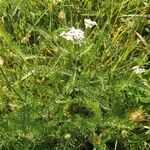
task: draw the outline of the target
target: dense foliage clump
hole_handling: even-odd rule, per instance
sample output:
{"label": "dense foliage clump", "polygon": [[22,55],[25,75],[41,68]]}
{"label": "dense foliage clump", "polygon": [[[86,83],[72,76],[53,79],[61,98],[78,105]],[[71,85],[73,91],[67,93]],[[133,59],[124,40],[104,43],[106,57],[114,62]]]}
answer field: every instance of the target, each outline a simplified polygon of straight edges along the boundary
{"label": "dense foliage clump", "polygon": [[90,0],[31,0],[1,0],[0,3],[0,149],[5,150],[88,150],[146,150],[150,149],[150,83],[150,8],[149,0],[113,0],[96,1]]}

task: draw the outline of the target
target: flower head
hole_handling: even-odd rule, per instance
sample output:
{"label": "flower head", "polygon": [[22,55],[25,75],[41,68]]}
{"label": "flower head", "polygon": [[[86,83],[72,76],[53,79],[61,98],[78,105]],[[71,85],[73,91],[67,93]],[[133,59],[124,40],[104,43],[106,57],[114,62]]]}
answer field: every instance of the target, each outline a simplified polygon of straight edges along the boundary
{"label": "flower head", "polygon": [[79,29],[76,29],[74,27],[70,28],[71,29],[67,32],[64,32],[64,31],[59,35],[67,40],[73,41],[79,44],[81,44],[82,40],[83,42],[84,36],[84,32],[83,31]]}
{"label": "flower head", "polygon": [[85,28],[92,28],[92,27],[97,25],[97,23],[96,22],[91,20],[92,19],[84,19]]}
{"label": "flower head", "polygon": [[138,66],[133,66],[135,67],[132,67],[133,72],[136,74],[140,74],[146,71],[144,70],[146,69],[143,69]]}

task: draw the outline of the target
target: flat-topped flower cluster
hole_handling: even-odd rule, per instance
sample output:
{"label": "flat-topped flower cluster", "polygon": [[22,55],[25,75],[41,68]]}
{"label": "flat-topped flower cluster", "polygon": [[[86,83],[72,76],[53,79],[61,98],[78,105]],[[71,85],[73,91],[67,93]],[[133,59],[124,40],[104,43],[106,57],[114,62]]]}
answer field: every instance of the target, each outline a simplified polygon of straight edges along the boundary
{"label": "flat-topped flower cluster", "polygon": [[92,28],[93,26],[97,26],[97,23],[96,22],[91,20],[92,19],[84,19],[85,28]]}
{"label": "flat-topped flower cluster", "polygon": [[143,68],[138,67],[140,66],[136,66],[132,67],[132,69],[135,74],[141,74],[145,72],[146,70]]}
{"label": "flat-topped flower cluster", "polygon": [[84,32],[83,31],[79,29],[76,29],[74,27],[70,28],[71,29],[67,32],[64,32],[64,31],[59,35],[67,40],[74,41],[77,43],[81,44],[82,40],[83,42],[84,36]]}
{"label": "flat-topped flower cluster", "polygon": [[[82,29],[76,29],[75,27],[71,27],[73,28],[70,28],[68,32],[62,31],[64,32],[60,33],[60,36],[66,39],[66,40],[74,42],[80,45],[81,45],[81,44],[83,41],[85,37],[84,35],[84,31],[80,30]],[[92,28],[92,27],[97,25],[97,23],[96,22],[91,20],[92,19],[84,19],[85,28]]]}

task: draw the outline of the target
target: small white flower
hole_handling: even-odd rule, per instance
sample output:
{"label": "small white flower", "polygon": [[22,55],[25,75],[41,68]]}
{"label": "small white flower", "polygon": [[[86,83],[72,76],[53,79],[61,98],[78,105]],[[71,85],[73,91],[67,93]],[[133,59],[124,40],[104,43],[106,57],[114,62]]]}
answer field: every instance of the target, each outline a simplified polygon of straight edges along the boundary
{"label": "small white flower", "polygon": [[97,23],[96,22],[91,20],[92,19],[84,19],[85,28],[92,28],[92,27],[97,25]]}
{"label": "small white flower", "polygon": [[64,32],[64,30],[61,34],[60,32],[60,36],[66,39],[67,40],[73,41],[79,44],[81,44],[82,40],[83,42],[84,36],[84,32],[83,31],[79,29],[76,29],[74,27],[70,28],[71,29],[67,32]]}
{"label": "small white flower", "polygon": [[133,66],[135,67],[132,67],[133,72],[136,74],[140,74],[146,71],[144,70],[146,69],[143,69],[138,66]]}

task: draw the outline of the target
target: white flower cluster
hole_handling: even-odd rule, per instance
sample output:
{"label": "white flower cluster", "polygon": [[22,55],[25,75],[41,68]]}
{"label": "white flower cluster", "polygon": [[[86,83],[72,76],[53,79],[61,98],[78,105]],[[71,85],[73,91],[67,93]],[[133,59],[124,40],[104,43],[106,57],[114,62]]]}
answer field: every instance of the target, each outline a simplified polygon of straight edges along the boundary
{"label": "white flower cluster", "polygon": [[84,32],[83,31],[79,29],[76,29],[74,27],[70,28],[71,29],[67,32],[63,32],[59,35],[62,37],[66,39],[67,40],[74,41],[79,44],[81,44],[84,38]]}
{"label": "white flower cluster", "polygon": [[143,69],[138,66],[133,66],[135,67],[132,67],[133,72],[136,74],[140,74],[145,72],[145,69]]}
{"label": "white flower cluster", "polygon": [[92,27],[97,25],[97,23],[96,22],[91,20],[92,19],[84,19],[85,28],[92,28]]}
{"label": "white flower cluster", "polygon": [[[75,29],[73,26],[72,28],[70,28],[68,32],[62,31],[64,32],[60,33],[61,34],[59,35],[67,40],[75,42],[79,44],[80,46],[84,39],[84,32],[83,31],[79,29]],[[84,19],[85,28],[91,28],[96,25],[98,24],[96,22],[91,20],[92,19]]]}

